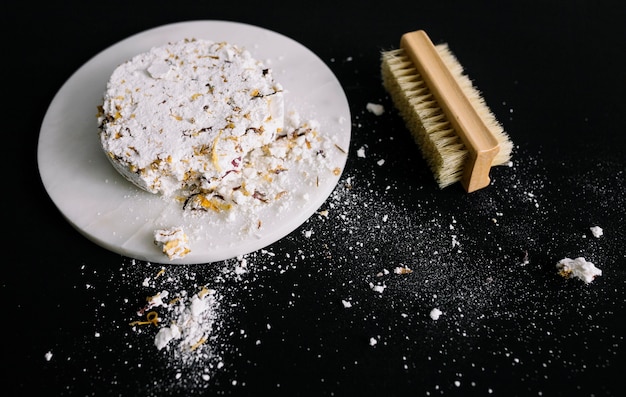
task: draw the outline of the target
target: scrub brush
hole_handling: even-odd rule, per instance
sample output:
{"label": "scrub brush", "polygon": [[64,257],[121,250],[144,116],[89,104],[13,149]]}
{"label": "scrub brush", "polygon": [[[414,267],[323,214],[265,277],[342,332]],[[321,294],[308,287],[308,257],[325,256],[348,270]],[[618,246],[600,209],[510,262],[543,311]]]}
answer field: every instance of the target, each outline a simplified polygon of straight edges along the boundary
{"label": "scrub brush", "polygon": [[468,193],[488,186],[490,182],[489,173],[492,166],[505,164],[510,160],[512,144],[502,127],[485,103],[479,91],[474,87],[461,66],[446,44],[434,45],[423,29],[403,34],[399,49],[381,52],[381,70],[383,85],[421,150],[441,189],[459,181]]}

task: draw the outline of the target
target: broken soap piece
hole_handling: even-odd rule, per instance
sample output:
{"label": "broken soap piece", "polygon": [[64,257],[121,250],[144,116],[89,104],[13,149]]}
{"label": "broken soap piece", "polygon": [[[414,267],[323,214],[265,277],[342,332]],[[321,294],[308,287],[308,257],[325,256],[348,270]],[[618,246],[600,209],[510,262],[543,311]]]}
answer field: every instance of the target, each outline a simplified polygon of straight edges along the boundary
{"label": "broken soap piece", "polygon": [[154,241],[156,245],[161,247],[163,252],[171,259],[175,259],[182,258],[191,252],[188,243],[188,237],[184,232],[182,227],[178,226],[167,229],[159,229],[154,231]]}
{"label": "broken soap piece", "polygon": [[602,271],[596,267],[593,263],[587,261],[582,256],[574,259],[566,258],[560,260],[556,265],[559,275],[565,278],[578,278],[587,283],[591,282],[598,276],[602,275]]}

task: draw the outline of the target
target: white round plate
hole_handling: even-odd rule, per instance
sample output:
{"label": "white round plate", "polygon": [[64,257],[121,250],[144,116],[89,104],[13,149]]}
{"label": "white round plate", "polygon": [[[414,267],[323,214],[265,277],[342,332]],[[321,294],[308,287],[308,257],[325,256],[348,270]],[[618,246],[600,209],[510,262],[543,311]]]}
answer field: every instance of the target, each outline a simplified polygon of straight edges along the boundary
{"label": "white round plate", "polygon": [[[351,131],[350,110],[344,91],[331,70],[310,50],[290,38],[266,29],[242,23],[209,20],[184,22],[161,26],[132,36],[102,51],[75,72],[61,88],[52,101],[42,122],[38,146],[38,167],[44,186],[53,201],[65,218],[86,237],[107,249],[129,257],[152,262],[186,264],[221,261],[258,250],[271,244],[295,230],[320,208],[338,183],[341,174],[329,172],[318,176],[316,184],[299,184],[298,180],[292,180],[295,191],[290,193],[288,205],[269,204],[254,214],[254,222],[248,217],[229,217],[206,213],[201,217],[184,215],[181,204],[138,189],[118,173],[106,158],[100,146],[97,129],[96,113],[110,75],[119,64],[155,46],[186,38],[224,41],[244,47],[257,59],[266,62],[284,88],[285,111],[296,110],[302,118],[319,121],[319,131],[343,150],[335,150],[328,153],[329,163],[341,171],[345,166]],[[183,258],[171,260],[153,242],[155,230],[181,225],[189,236],[191,253]]]}

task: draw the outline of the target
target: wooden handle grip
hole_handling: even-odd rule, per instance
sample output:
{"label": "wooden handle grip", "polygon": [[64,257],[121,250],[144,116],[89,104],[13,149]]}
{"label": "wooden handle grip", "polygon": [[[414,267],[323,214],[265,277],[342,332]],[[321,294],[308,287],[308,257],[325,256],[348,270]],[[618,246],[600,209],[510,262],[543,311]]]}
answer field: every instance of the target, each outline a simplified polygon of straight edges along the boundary
{"label": "wooden handle grip", "polygon": [[405,51],[424,80],[450,123],[468,150],[468,157],[465,163],[461,182],[468,193],[487,186],[490,182],[489,173],[494,158],[499,150],[499,143],[490,131],[469,100],[453,75],[439,55],[433,43],[423,30],[405,33],[401,39],[400,46]]}

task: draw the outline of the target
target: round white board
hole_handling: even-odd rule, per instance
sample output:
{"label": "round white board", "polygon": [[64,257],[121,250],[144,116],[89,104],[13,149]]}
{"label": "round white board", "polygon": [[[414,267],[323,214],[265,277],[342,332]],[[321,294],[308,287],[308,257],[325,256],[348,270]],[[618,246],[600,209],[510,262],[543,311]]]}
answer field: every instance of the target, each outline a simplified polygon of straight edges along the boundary
{"label": "round white board", "polygon": [[[185,214],[180,203],[141,190],[118,174],[106,158],[100,146],[97,129],[96,113],[110,75],[119,64],[155,46],[186,38],[224,41],[244,47],[257,59],[265,62],[284,88],[285,110],[296,110],[302,118],[319,121],[319,131],[340,149],[327,152],[328,162],[339,171],[344,169],[350,141],[351,123],[349,106],[343,89],[330,69],[310,50],[290,38],[260,27],[227,21],[192,21],[161,26],[132,36],[102,51],[75,72],[54,97],[43,120],[38,145],[38,166],[44,186],[54,203],[69,222],[86,237],[107,249],[129,257],[152,262],[186,264],[221,261],[261,249],[292,232],[316,212],[332,192],[340,177],[340,172],[328,172],[316,176],[316,183],[299,183],[300,174],[294,173],[290,186],[295,186],[286,202],[267,204],[252,216],[228,216],[206,213],[199,217]],[[183,258],[170,260],[153,241],[155,230],[181,225],[189,236],[191,253]]]}

